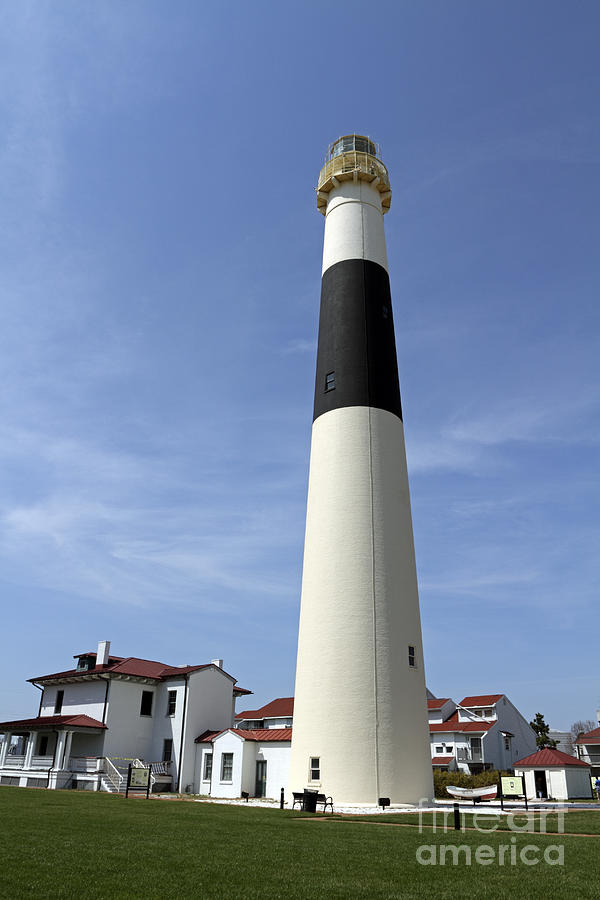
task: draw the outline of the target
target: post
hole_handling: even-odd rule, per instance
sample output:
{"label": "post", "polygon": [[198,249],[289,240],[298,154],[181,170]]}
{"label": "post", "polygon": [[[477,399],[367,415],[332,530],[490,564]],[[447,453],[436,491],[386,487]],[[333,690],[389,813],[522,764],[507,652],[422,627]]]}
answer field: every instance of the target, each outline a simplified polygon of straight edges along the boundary
{"label": "post", "polygon": [[459,806],[458,802],[453,804],[454,822],[454,830],[460,830],[460,815]]}
{"label": "post", "polygon": [[131,775],[132,764],[130,763],[129,762],[128,769],[127,779],[126,790],[125,794],[126,800],[128,797],[129,789],[130,785]]}
{"label": "post", "polygon": [[69,761],[71,752],[73,732],[71,731],[66,732],[66,736],[64,764],[63,768],[69,768]]}
{"label": "post", "polygon": [[32,766],[32,762],[35,743],[37,736],[36,732],[30,731],[28,735],[25,753],[24,764],[24,769],[30,769]]}
{"label": "post", "polygon": [[61,771],[64,767],[64,754],[66,738],[66,733],[62,730],[57,732],[57,743],[55,753],[55,764],[54,768]]}
{"label": "post", "polygon": [[280,809],[284,810],[284,789],[282,786],[280,794]]}
{"label": "post", "polygon": [[3,743],[0,752],[0,767],[3,767],[5,764],[8,751],[12,738],[12,732],[4,732],[4,738]]}

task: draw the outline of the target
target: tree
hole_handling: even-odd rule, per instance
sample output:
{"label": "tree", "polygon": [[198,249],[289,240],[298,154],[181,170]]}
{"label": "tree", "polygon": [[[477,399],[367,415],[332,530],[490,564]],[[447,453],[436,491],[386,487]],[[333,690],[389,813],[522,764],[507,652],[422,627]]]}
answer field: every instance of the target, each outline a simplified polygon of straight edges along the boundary
{"label": "tree", "polygon": [[592,720],[580,720],[573,723],[570,729],[570,733],[573,743],[581,733],[586,733],[593,730],[598,727],[598,723]]}
{"label": "tree", "polygon": [[546,748],[555,749],[559,741],[549,738],[549,727],[546,723],[542,714],[538,712],[533,720],[529,723],[536,734],[536,743],[539,750]]}

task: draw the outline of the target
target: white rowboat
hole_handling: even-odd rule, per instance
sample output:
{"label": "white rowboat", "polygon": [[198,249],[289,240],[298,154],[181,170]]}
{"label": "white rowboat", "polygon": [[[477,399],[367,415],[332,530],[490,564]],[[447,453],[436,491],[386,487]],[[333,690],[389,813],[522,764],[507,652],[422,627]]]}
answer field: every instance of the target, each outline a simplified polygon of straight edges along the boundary
{"label": "white rowboat", "polygon": [[497,785],[488,785],[488,786],[476,788],[463,788],[452,786],[447,786],[446,789],[451,796],[461,799],[476,800],[491,800],[496,798],[497,794]]}

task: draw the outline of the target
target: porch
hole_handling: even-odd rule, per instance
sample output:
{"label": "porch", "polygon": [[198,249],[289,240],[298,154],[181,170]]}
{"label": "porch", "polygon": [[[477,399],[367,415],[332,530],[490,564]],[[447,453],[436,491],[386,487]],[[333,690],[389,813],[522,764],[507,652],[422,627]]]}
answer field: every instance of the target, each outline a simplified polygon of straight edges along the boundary
{"label": "porch", "polygon": [[170,791],[172,786],[171,762],[156,762],[148,764],[139,759],[114,761],[107,757],[69,757],[61,770],[54,768],[54,756],[33,756],[28,764],[25,755],[11,754],[0,768],[0,785],[9,785],[25,787],[40,787],[52,789],[72,789],[110,792],[115,793],[125,792],[128,765],[141,766],[151,765],[151,792]]}
{"label": "porch", "polygon": [[82,775],[82,786],[97,790],[115,778],[102,754],[106,725],[85,715],[70,716],[50,716],[0,723],[0,732],[2,739],[0,746],[0,784],[33,787],[59,788],[77,786],[78,774]]}

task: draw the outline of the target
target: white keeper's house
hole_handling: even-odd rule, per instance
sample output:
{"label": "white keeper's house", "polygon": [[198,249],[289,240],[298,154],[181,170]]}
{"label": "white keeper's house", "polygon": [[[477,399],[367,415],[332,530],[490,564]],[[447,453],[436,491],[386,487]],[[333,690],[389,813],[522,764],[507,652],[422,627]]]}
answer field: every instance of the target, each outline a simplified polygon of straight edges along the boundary
{"label": "white keeper's house", "polygon": [[[311,757],[304,783],[290,784],[290,760],[294,697],[276,698],[258,709],[235,713],[236,698],[250,693],[223,669],[222,660],[194,666],[175,666],[145,659],[110,655],[110,643],[102,640],[95,651],[75,655],[76,668],[29,679],[41,691],[37,717],[0,723],[0,785],[121,791],[129,764],[152,764],[153,790],[188,792],[222,798],[248,796],[279,799],[282,787],[288,800],[291,792],[311,788],[327,793],[328,778],[318,757]],[[515,761],[536,751],[535,732],[504,694],[468,696],[459,705],[448,698],[437,698],[427,693],[432,767],[476,773],[486,768],[513,769]],[[348,753],[358,749],[349,742]]]}
{"label": "white keeper's house", "polygon": [[475,774],[486,769],[508,770],[514,768],[515,761],[536,751],[536,735],[527,721],[504,694],[492,694],[467,696],[458,704],[449,698],[434,698],[428,693],[428,710],[432,764],[434,769],[449,770],[460,770],[468,774]]}
{"label": "white keeper's house", "polygon": [[37,717],[0,723],[0,784],[52,788],[76,787],[80,789],[115,791],[123,790],[125,774],[130,763],[152,763],[153,789],[200,792],[197,736],[209,729],[226,729],[234,725],[236,698],[252,692],[238,686],[235,679],[223,669],[222,660],[215,659],[204,665],[177,666],[135,657],[118,657],[110,654],[110,643],[102,640],[95,651],[75,655],[76,668],[28,679],[41,691]]}

